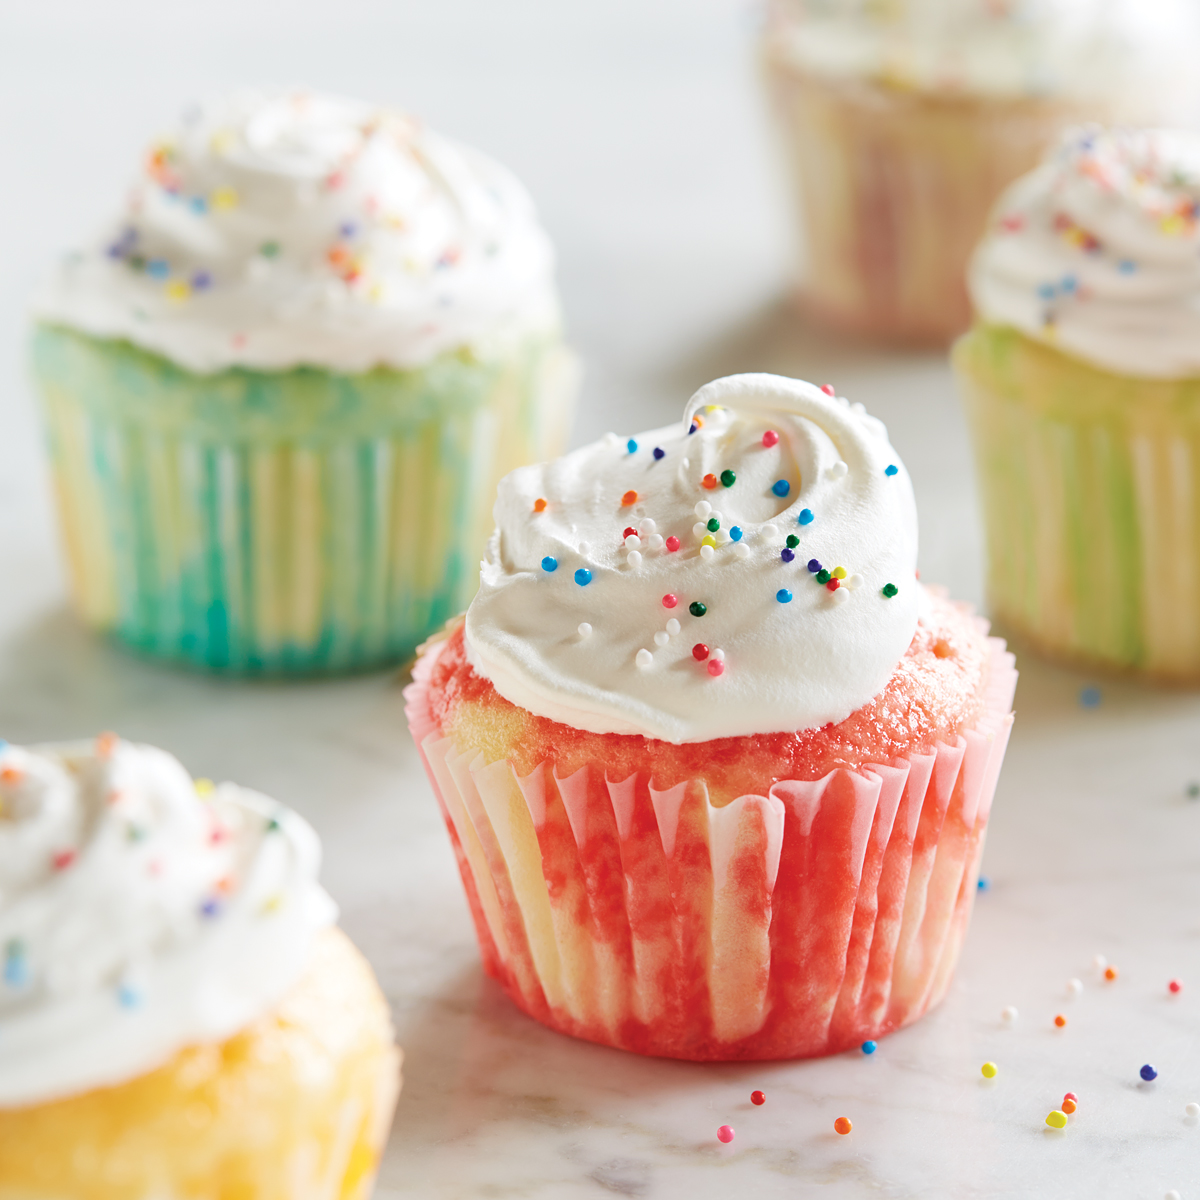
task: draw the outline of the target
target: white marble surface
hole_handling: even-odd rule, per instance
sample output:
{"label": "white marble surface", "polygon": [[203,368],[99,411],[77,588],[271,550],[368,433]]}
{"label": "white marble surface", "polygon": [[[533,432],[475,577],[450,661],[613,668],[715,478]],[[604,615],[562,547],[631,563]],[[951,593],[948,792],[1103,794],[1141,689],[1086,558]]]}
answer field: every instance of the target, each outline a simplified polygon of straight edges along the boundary
{"label": "white marble surface", "polygon": [[[1183,1111],[1200,1093],[1200,802],[1186,799],[1186,782],[1200,778],[1200,697],[1102,681],[1099,707],[1080,706],[1084,676],[1023,659],[1017,723],[997,796],[984,867],[988,879],[951,998],[922,1024],[882,1042],[877,1053],[797,1064],[698,1066],[636,1058],[555,1036],[516,1013],[481,972],[446,837],[403,725],[398,679],[387,675],[330,683],[247,685],[177,674],[129,658],[83,633],[66,610],[32,405],[21,369],[22,300],[49,254],[105,210],[143,138],[191,94],[245,79],[300,80],[410,103],[443,129],[488,147],[527,177],[561,246],[566,303],[589,376],[576,439],[668,421],[695,385],[731,369],[779,369],[833,382],[886,420],[915,480],[922,517],[922,574],[971,600],[981,599],[977,521],[965,439],[948,372],[938,356],[877,355],[798,333],[780,304],[787,238],[749,56],[754,10],[738,0],[594,0],[310,5],[219,0],[185,9],[142,0],[48,0],[40,6],[0,7],[0,149],[7,167],[0,205],[0,735],[16,740],[71,736],[109,728],[172,748],[193,771],[258,786],[305,811],[325,837],[327,882],[390,995],[407,1058],[405,1088],[377,1194],[384,1199],[659,1197],[1117,1198],[1200,1197],[1200,1125]],[[1082,1099],[1069,1130],[1054,1134],[1042,1122],[1068,1088]],[[1102,952],[1121,969],[1117,982],[1103,984],[1091,963]],[[1153,1086],[1137,1078],[1147,1060],[1161,1072]],[[738,1130],[730,1147],[714,1139],[725,1122]],[[844,1139],[831,1126],[840,1114],[855,1122]],[[992,1084],[978,1070],[990,1058],[1001,1068]],[[1014,1028],[999,1019],[1008,1004],[1021,1010]],[[1177,999],[1165,990],[1172,975],[1186,982]]]}

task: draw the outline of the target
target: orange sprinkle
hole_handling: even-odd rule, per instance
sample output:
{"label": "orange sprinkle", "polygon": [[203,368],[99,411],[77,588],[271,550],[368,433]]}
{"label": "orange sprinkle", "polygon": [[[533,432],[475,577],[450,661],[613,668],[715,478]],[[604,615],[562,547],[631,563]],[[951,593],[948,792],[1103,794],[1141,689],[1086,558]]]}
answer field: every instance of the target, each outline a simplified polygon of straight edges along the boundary
{"label": "orange sprinkle", "polygon": [[1067,1020],[1065,1016],[1061,1014],[1057,1014],[1054,1019],[1054,1024],[1059,1028],[1063,1028],[1067,1024]]}
{"label": "orange sprinkle", "polygon": [[704,423],[703,419],[697,412],[691,419],[692,423],[696,425],[698,428],[702,428]]}
{"label": "orange sprinkle", "polygon": [[711,490],[715,489],[718,485],[718,478],[713,474],[709,473],[704,476],[702,480],[702,484],[704,488]]}
{"label": "orange sprinkle", "polygon": [[1077,1107],[1076,1101],[1068,1097],[1064,1099],[1061,1106],[1061,1110],[1069,1115],[1074,1113],[1076,1111]]}
{"label": "orange sprinkle", "polygon": [[533,509],[535,513],[540,513],[545,511],[547,507],[547,501],[543,498],[537,498],[534,503]]}
{"label": "orange sprinkle", "polygon": [[936,641],[933,648],[935,656],[940,659],[944,659],[948,657],[952,654],[952,650],[948,642],[944,637]]}
{"label": "orange sprinkle", "polygon": [[104,759],[110,757],[119,740],[116,734],[111,732],[106,732],[101,734],[96,738],[95,747],[96,753],[99,758]]}
{"label": "orange sprinkle", "polygon": [[13,767],[5,767],[0,773],[0,782],[7,784],[15,784],[21,779],[22,773],[19,768]]}
{"label": "orange sprinkle", "polygon": [[639,497],[636,491],[631,489],[625,493],[622,498],[622,506],[631,506],[637,502]]}
{"label": "orange sprinkle", "polygon": [[835,1120],[834,1125],[835,1131],[840,1135],[845,1135],[850,1133],[852,1129],[852,1123],[847,1117],[840,1117]]}
{"label": "orange sprinkle", "polygon": [[1109,966],[1104,973],[1104,978],[1108,981],[1114,981],[1118,976],[1118,972],[1115,967]]}

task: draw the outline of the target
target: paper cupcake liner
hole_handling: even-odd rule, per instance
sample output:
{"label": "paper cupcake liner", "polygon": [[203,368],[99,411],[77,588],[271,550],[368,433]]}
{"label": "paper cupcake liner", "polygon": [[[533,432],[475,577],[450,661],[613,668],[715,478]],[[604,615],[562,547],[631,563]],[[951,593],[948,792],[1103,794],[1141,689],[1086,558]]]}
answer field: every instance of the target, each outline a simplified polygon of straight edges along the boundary
{"label": "paper cupcake liner", "polygon": [[199,377],[125,343],[102,341],[44,326],[35,335],[33,360],[47,418],[49,448],[60,518],[77,605],[87,622],[147,654],[235,672],[306,673],[357,669],[399,660],[468,600],[488,532],[496,482],[508,469],[561,453],[577,380],[574,359],[551,337],[532,338],[503,361],[477,361],[467,354],[442,356],[424,369],[345,376],[308,368],[274,374],[235,370]]}
{"label": "paper cupcake liner", "polygon": [[1200,379],[1169,381],[1117,376],[1091,367],[1009,329],[979,326],[956,345],[954,361],[973,432],[988,544],[988,588],[994,617],[1050,654],[1182,681],[1200,680]]}
{"label": "paper cupcake liner", "polygon": [[1032,167],[1076,113],[1059,101],[1027,99],[1007,100],[924,94],[863,80],[835,80],[810,75],[772,53],[767,59],[767,76],[792,172],[805,259],[805,304],[834,324],[880,337],[943,343],[967,328],[971,316],[964,280],[969,255],[985,227],[988,212],[1004,187]]}
{"label": "paper cupcake liner", "polygon": [[439,651],[435,646],[419,658],[406,698],[408,719],[445,817],[472,913],[485,967],[524,1012],[560,1032],[639,1053],[696,1060],[800,1058],[832,1053],[907,1025],[944,997],[969,920],[989,809],[1008,738],[1016,672],[1002,642],[991,638],[991,668],[984,716],[954,742],[891,763],[836,770],[818,781],[778,781],[766,795],[745,795],[720,808],[711,805],[703,779],[659,790],[642,774],[612,781],[599,761],[561,779],[546,762],[522,778],[507,759],[490,763],[475,749],[443,736],[429,706],[429,679]]}

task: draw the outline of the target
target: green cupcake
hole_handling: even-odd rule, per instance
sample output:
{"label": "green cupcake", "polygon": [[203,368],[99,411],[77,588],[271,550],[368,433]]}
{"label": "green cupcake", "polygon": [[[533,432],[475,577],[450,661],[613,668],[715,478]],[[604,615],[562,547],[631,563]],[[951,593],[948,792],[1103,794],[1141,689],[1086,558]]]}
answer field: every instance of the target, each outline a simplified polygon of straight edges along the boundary
{"label": "green cupcake", "polygon": [[1200,138],[1193,133],[1075,130],[1053,157],[1006,192],[973,262],[970,283],[978,321],[955,347],[954,358],[973,430],[988,540],[988,577],[992,611],[1006,626],[1053,655],[1178,681],[1200,681]]}
{"label": "green cupcake", "polygon": [[492,160],[435,136],[407,117],[357,102],[301,93],[240,95],[189,115],[174,138],[152,147],[122,219],[91,249],[68,257],[37,299],[31,363],[44,404],[60,516],[77,606],[87,622],[142,652],[215,670],[275,674],[356,670],[400,660],[469,598],[488,531],[495,484],[508,469],[561,453],[576,389],[577,364],[563,343],[550,244],[521,185]]}

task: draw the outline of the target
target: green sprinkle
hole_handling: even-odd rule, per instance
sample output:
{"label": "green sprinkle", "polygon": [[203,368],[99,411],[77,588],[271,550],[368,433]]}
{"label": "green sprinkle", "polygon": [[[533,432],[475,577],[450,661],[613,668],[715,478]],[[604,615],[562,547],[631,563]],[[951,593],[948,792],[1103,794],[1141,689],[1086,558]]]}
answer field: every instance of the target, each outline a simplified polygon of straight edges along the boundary
{"label": "green sprinkle", "polygon": [[831,576],[830,570],[822,568],[816,575],[815,578],[818,583],[823,585],[829,582]]}
{"label": "green sprinkle", "polygon": [[707,607],[703,602],[695,601],[689,605],[690,614],[696,617],[701,617],[705,615],[707,611]]}
{"label": "green sprinkle", "polygon": [[799,544],[799,538],[794,534],[789,534],[786,540],[786,543],[789,548],[795,549]]}
{"label": "green sprinkle", "polygon": [[727,469],[720,474],[720,480],[723,486],[727,488],[731,487],[736,481],[736,475],[734,471]]}
{"label": "green sprinkle", "polygon": [[280,823],[277,819],[271,818],[266,826],[267,832],[273,832],[277,831],[281,828]]}
{"label": "green sprinkle", "polygon": [[720,526],[720,521],[715,517],[711,517],[706,524],[706,528],[711,532],[715,532],[719,530]]}
{"label": "green sprinkle", "polygon": [[279,244],[273,241],[263,242],[259,249],[260,254],[267,258],[272,258],[278,255],[280,248]]}
{"label": "green sprinkle", "polygon": [[899,589],[895,584],[888,582],[882,589],[882,595],[887,598],[891,598],[897,595]]}

